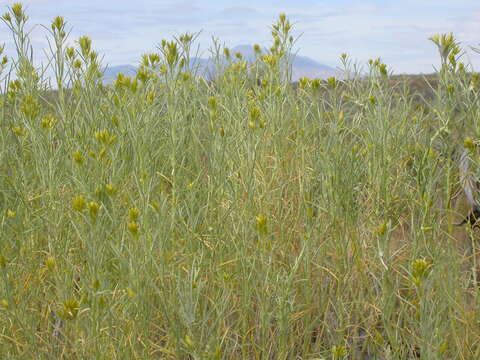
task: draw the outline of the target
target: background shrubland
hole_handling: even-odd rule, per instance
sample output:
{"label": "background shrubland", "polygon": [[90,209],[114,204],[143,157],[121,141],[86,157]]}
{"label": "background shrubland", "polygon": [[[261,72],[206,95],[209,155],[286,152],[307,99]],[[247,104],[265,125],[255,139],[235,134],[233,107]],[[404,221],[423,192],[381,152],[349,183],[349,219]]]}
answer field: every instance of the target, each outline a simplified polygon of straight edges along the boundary
{"label": "background shrubland", "polygon": [[0,347],[1,358],[20,359],[407,359],[480,359],[480,322],[477,265],[478,246],[472,229],[452,227],[468,213],[458,182],[457,155],[465,146],[476,156],[475,139],[480,136],[479,76],[460,61],[461,50],[451,35],[433,36],[443,61],[439,72],[424,80],[421,92],[402,77],[391,78],[389,68],[379,60],[371,60],[363,71],[345,55],[341,56],[344,77],[325,81],[302,79],[296,84],[289,82],[289,56],[294,42],[289,21],[282,14],[272,28],[272,48],[266,53],[256,46],[258,59],[251,65],[215,42],[211,50],[218,66],[215,80],[207,82],[188,61],[195,35],[186,34],[159,44],[158,52],[144,55],[136,77],[119,76],[112,86],[102,85],[102,66],[88,36],[69,47],[65,22],[59,16],[49,27],[52,80],[34,66],[26,28],[27,17],[21,5],[15,4],[2,16],[17,45],[17,55],[0,61],[4,86],[0,104]]}

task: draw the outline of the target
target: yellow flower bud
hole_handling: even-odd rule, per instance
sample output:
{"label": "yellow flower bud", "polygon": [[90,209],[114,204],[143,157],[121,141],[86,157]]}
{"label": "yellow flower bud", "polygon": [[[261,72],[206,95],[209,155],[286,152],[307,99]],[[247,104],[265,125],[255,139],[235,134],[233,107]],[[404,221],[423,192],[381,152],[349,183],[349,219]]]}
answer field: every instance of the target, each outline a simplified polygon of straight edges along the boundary
{"label": "yellow flower bud", "polygon": [[80,305],[79,305],[78,301],[74,299],[70,299],[70,300],[65,301],[63,305],[63,309],[61,315],[64,319],[69,320],[75,319],[77,317]]}
{"label": "yellow flower bud", "polygon": [[139,223],[134,221],[127,223],[127,228],[129,232],[130,232],[134,235],[136,235],[138,233],[139,227]]}
{"label": "yellow flower bud", "polygon": [[106,191],[109,195],[113,195],[116,191],[116,187],[112,184],[106,184],[105,187]]}
{"label": "yellow flower bud", "polygon": [[267,217],[263,215],[260,215],[256,217],[256,228],[260,235],[265,235],[268,233],[267,224]]}
{"label": "yellow flower bud", "polygon": [[50,256],[45,260],[45,264],[50,271],[54,270],[56,266],[56,261],[54,257]]}
{"label": "yellow flower bud", "polygon": [[72,205],[73,209],[80,212],[84,210],[86,206],[86,201],[84,197],[80,195],[72,199]]}
{"label": "yellow flower bud", "polygon": [[374,233],[375,233],[380,236],[384,235],[387,231],[387,225],[385,222],[381,224],[373,229]]}
{"label": "yellow flower bud", "polygon": [[134,221],[138,220],[139,214],[139,210],[136,208],[130,208],[128,214],[129,220]]}
{"label": "yellow flower bud", "polygon": [[76,152],[72,153],[72,157],[75,162],[79,164],[82,164],[84,160],[82,154],[78,151],[74,151]]}
{"label": "yellow flower bud", "polygon": [[464,139],[464,147],[473,152],[475,151],[475,143],[473,139],[469,137],[468,137]]}
{"label": "yellow flower bud", "polygon": [[88,203],[88,207],[90,216],[94,221],[96,218],[99,210],[99,206],[100,207],[98,203],[94,201]]}

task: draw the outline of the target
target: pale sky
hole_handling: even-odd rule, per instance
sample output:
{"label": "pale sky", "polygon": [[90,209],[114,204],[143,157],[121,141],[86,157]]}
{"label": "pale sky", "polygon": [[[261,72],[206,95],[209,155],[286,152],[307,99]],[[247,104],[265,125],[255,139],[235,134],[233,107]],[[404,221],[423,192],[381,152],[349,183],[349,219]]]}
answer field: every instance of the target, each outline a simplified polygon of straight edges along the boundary
{"label": "pale sky", "polygon": [[[63,16],[72,30],[70,39],[72,43],[82,35],[87,35],[93,39],[93,48],[104,56],[104,63],[112,65],[128,64],[137,65],[142,53],[154,51],[160,41],[185,32],[201,32],[198,42],[201,47],[203,57],[207,57],[212,35],[230,47],[243,44],[256,44],[269,46],[271,40],[270,26],[281,11],[294,23],[294,35],[301,35],[296,45],[299,54],[333,67],[339,66],[339,55],[344,52],[349,54],[351,58],[363,63],[372,58],[380,57],[397,73],[430,73],[439,62],[437,50],[428,38],[436,33],[452,32],[467,50],[470,45],[480,47],[480,0],[338,0],[325,1],[302,0],[191,0],[187,1],[151,0],[122,1],[115,0],[24,0],[30,25],[42,24],[48,26],[56,15]],[[37,26],[32,33],[32,40],[39,58],[47,43],[45,29]],[[7,43],[7,52],[12,53],[11,36],[5,24],[0,23],[0,43]],[[480,55],[469,50],[465,60],[473,65],[476,71],[480,71]],[[2,0],[0,12],[4,13],[13,2]]]}

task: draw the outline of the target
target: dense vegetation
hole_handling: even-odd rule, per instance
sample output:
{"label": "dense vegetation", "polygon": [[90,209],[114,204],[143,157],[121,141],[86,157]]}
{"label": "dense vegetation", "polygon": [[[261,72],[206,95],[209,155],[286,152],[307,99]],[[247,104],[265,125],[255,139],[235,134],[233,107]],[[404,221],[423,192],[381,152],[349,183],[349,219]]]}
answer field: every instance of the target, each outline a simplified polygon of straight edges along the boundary
{"label": "dense vegetation", "polygon": [[479,77],[461,62],[461,50],[451,35],[433,36],[443,61],[438,73],[423,84],[430,84],[428,97],[417,93],[403,78],[391,78],[389,68],[379,60],[369,61],[363,74],[347,55],[341,55],[344,76],[325,81],[302,79],[294,87],[289,80],[289,55],[294,42],[289,21],[282,14],[272,28],[273,42],[268,54],[255,47],[258,57],[253,65],[215,43],[212,50],[218,66],[215,81],[205,81],[188,63],[194,36],[189,34],[159,44],[158,52],[144,55],[136,77],[119,76],[112,86],[102,85],[101,65],[88,37],[82,37],[70,48],[64,19],[56,17],[49,28],[53,85],[33,63],[26,28],[27,18],[21,5],[15,3],[2,18],[14,37],[18,54],[0,61],[4,83],[0,104],[0,355],[6,359],[407,359],[480,359],[480,321],[475,232],[469,227],[452,226],[469,212],[458,183],[457,153],[466,147],[476,161],[476,140],[480,134]]}

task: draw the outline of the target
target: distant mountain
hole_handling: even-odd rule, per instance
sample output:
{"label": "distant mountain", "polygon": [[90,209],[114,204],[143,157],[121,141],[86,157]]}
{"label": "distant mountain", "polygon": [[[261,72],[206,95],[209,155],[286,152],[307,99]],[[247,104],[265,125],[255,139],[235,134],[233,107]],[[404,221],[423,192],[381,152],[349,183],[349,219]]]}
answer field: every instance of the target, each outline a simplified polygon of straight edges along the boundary
{"label": "distant mountain", "polygon": [[119,73],[122,73],[127,76],[135,76],[137,71],[137,69],[135,66],[126,64],[128,65],[109,66],[105,69],[104,74],[104,83],[112,83],[116,78]]}
{"label": "distant mountain", "polygon": [[[308,57],[295,55],[293,60],[292,69],[292,80],[295,81],[302,77],[325,79],[331,76],[338,76],[338,72],[333,68],[318,62]],[[120,65],[116,66],[111,66],[107,68],[104,74],[104,83],[110,83],[114,81],[118,73],[122,72],[124,75],[133,76],[136,74],[137,68],[131,65]],[[204,74],[208,77],[212,76],[214,70],[213,60],[197,57],[193,57],[191,60],[192,67],[197,69],[200,74]],[[255,54],[252,46],[248,45],[240,45],[231,49],[231,53],[233,58],[237,52],[241,53],[243,58],[252,63],[255,59]]]}
{"label": "distant mountain", "polygon": [[310,58],[302,56],[296,55],[293,60],[292,75],[292,79],[295,81],[302,77],[314,78],[325,79],[332,76],[337,76],[339,75],[337,70],[333,68],[323,64],[321,64]]}
{"label": "distant mountain", "polygon": [[[337,76],[337,71],[333,68],[323,64],[319,63],[311,58],[297,55],[294,55],[292,67],[292,80],[295,81],[302,77],[325,79],[331,76]],[[248,45],[239,45],[230,50],[234,54],[240,52],[246,60],[251,61],[255,60],[255,54],[252,46]],[[263,49],[265,53],[266,49]]]}

